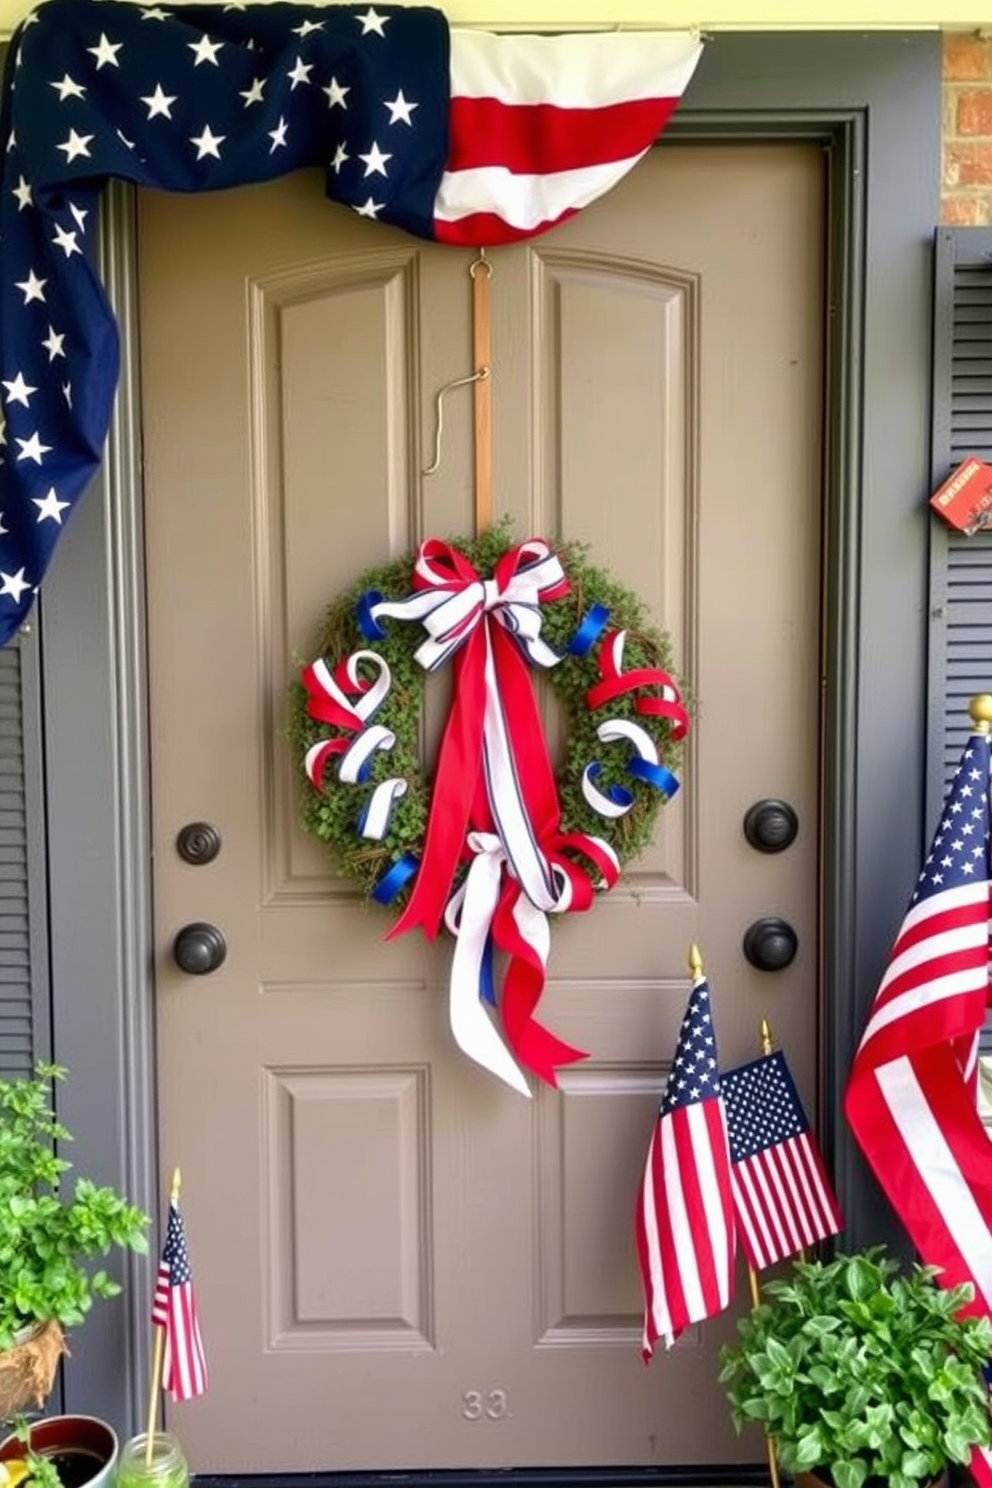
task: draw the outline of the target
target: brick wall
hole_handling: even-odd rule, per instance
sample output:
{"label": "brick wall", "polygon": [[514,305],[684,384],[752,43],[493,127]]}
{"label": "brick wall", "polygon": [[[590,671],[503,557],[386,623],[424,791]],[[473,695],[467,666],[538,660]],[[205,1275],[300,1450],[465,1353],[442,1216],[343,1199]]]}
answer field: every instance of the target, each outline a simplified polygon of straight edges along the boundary
{"label": "brick wall", "polygon": [[941,220],[946,225],[992,225],[992,33],[987,35],[974,33],[948,34],[944,40],[943,73],[943,174]]}

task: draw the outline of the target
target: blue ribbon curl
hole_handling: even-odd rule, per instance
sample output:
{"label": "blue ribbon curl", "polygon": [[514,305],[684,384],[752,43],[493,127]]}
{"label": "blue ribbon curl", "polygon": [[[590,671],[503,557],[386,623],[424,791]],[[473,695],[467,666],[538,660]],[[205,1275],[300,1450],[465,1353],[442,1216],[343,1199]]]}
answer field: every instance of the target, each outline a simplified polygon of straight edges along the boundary
{"label": "blue ribbon curl", "polygon": [[[611,785],[601,792],[615,805],[627,807],[631,805],[634,798],[631,792],[618,785]],[[591,781],[596,781],[602,769],[600,762],[593,762],[587,768],[586,773]]]}
{"label": "blue ribbon curl", "polygon": [[387,906],[395,899],[419,868],[419,860],[411,853],[405,853],[401,858],[394,862],[372,890],[371,897],[380,904]]}
{"label": "blue ribbon curl", "polygon": [[373,607],[381,602],[383,597],[379,591],[371,590],[361,596],[356,606],[356,617],[360,628],[365,639],[370,641],[381,640],[386,637],[386,632],[373,617],[372,611]]}
{"label": "blue ribbon curl", "polygon": [[580,657],[587,655],[599,639],[606,627],[611,611],[604,605],[594,605],[586,614],[566,646],[566,650],[569,654]]}
{"label": "blue ribbon curl", "polygon": [[654,764],[637,757],[628,764],[627,768],[629,773],[653,786],[671,799],[680,787],[680,783],[673,773],[663,766]]}

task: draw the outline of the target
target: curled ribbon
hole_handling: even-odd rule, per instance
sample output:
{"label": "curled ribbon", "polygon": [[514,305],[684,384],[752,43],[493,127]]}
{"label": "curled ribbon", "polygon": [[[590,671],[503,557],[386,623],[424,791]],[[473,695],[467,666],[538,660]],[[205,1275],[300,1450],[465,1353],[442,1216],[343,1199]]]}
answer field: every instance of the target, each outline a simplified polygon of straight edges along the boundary
{"label": "curled ribbon", "polygon": [[[657,745],[647,730],[630,720],[615,718],[598,725],[597,735],[604,744],[624,741],[633,746],[635,756],[627,766],[628,773],[662,790],[670,800],[679,787],[678,779],[660,763]],[[599,789],[596,782],[601,770],[599,762],[593,762],[586,767],[582,777],[581,786],[584,797],[592,809],[605,818],[617,819],[630,810],[634,800],[632,793],[620,786],[612,786],[605,792]]]}
{"label": "curled ribbon", "polygon": [[[302,680],[308,696],[307,711],[313,719],[356,736],[351,741],[343,734],[311,745],[304,758],[304,769],[312,785],[320,790],[328,763],[333,756],[342,755],[338,771],[341,782],[360,785],[368,779],[373,755],[380,750],[391,750],[396,744],[395,733],[381,725],[368,723],[387,698],[393,681],[387,661],[374,651],[358,650],[350,655],[332,671],[321,657],[303,669]],[[406,780],[394,777],[377,785],[359,820],[359,834],[378,841],[385,835],[393,803],[408,790]],[[370,663],[377,674],[372,680],[361,674],[360,663]]]}
{"label": "curled ribbon", "polygon": [[666,718],[671,721],[672,740],[677,741],[684,737],[689,727],[688,713],[682,704],[679,689],[669,674],[660,668],[636,668],[624,673],[623,660],[627,631],[611,631],[603,641],[600,656],[600,681],[587,692],[586,699],[589,710],[595,710],[625,693],[635,692],[646,694],[635,698],[634,707],[641,715]]}

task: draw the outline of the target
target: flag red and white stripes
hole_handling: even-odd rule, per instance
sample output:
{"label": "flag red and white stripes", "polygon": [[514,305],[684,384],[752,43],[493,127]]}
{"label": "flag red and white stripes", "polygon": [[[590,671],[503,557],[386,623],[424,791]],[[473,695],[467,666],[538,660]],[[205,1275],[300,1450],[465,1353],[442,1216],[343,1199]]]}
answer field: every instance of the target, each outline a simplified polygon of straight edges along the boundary
{"label": "flag red and white stripes", "polygon": [[735,1244],[726,1117],[721,1090],[716,1040],[707,982],[701,978],[693,985],[659,1115],[654,1127],[637,1204],[636,1239],[645,1300],[642,1353],[649,1360],[660,1337],[669,1348],[688,1325],[716,1314],[728,1305],[732,1293]]}
{"label": "flag red and white stripes", "polygon": [[455,28],[451,34],[450,153],[434,204],[434,233],[439,242],[467,245],[494,244],[535,235],[573,215],[614,186],[656,141],[692,77],[703,46],[697,35],[686,32],[577,34],[553,36],[499,34]]}
{"label": "flag red and white stripes", "polygon": [[162,1383],[176,1401],[185,1401],[203,1393],[207,1386],[207,1370],[200,1332],[196,1299],[188,1256],[183,1222],[176,1202],[170,1202],[166,1239],[157,1275],[152,1310],[152,1323],[164,1330],[164,1346]]}
{"label": "flag red and white stripes", "polygon": [[844,1226],[840,1211],[784,1055],[777,1050],[721,1076],[727,1114],[732,1164],[732,1187],[739,1234],[750,1266],[757,1272],[837,1232]]}
{"label": "flag red and white stripes", "polygon": [[[971,1311],[992,1315],[992,1148],[977,1111],[973,1077],[978,1034],[985,1020],[990,978],[990,740],[977,732],[968,742],[854,1058],[845,1098],[845,1113],[855,1137],[924,1262],[941,1268],[941,1284],[973,1283],[976,1294]],[[992,1485],[992,1457],[976,1452],[971,1470],[982,1485]]]}

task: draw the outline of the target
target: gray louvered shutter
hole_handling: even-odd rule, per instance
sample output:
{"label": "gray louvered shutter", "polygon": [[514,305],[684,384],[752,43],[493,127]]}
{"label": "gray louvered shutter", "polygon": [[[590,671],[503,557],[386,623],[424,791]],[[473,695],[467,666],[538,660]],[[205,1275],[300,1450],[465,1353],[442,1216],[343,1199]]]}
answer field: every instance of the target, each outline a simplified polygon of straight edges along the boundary
{"label": "gray louvered shutter", "polygon": [[[931,518],[931,533],[927,812],[928,828],[934,824],[969,728],[968,702],[975,693],[992,691],[992,530],[966,538],[935,516]],[[941,228],[936,235],[934,315],[934,384],[932,458],[932,488],[936,488],[971,453],[992,465],[992,228]]]}
{"label": "gray louvered shutter", "polygon": [[18,638],[0,650],[0,1075],[24,1074],[36,1059],[50,1056],[46,930],[43,785],[37,651],[34,639]]}

